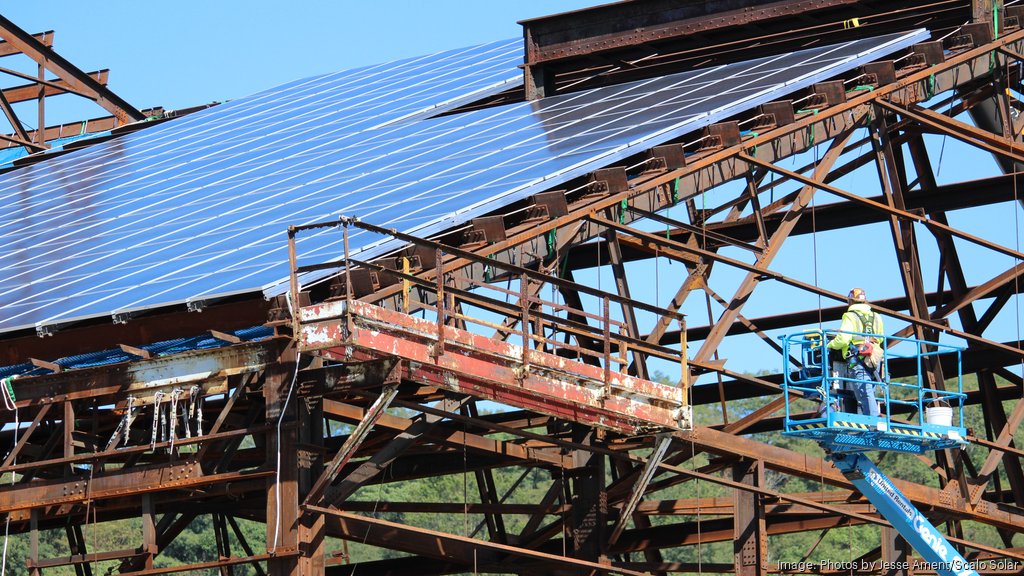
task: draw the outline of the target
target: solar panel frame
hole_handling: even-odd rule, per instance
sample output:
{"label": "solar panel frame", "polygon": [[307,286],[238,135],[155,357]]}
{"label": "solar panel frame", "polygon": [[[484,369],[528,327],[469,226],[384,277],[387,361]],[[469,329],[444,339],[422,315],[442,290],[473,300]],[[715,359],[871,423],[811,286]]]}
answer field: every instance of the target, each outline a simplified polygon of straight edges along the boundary
{"label": "solar panel frame", "polygon": [[[252,97],[218,115],[202,117],[140,132],[0,177],[0,203],[31,183],[34,202],[23,209],[28,219],[51,216],[49,220],[30,222],[12,235],[0,226],[0,265],[11,255],[11,243],[44,236],[52,254],[85,244],[93,249],[50,262],[49,278],[37,279],[27,294],[23,279],[44,272],[35,266],[3,266],[9,273],[0,282],[5,319],[0,320],[0,330],[47,326],[110,314],[128,315],[149,309],[257,292],[272,295],[284,291],[284,231],[287,225],[326,219],[341,212],[358,214],[412,233],[430,235],[626,157],[642,147],[658,144],[919,41],[927,34],[921,31],[882,39],[870,39],[615,86],[439,118],[417,120],[405,114],[384,114],[369,122],[323,121],[319,100],[311,109],[315,119],[289,126],[274,122],[281,106],[265,106],[296,88],[307,105],[309,84],[293,83]],[[786,79],[758,89],[735,88],[742,97],[722,99],[722,90],[700,97],[701,89],[745,78],[746,72],[775,64]],[[303,253],[337,259],[340,238],[323,234],[304,239]],[[242,119],[261,120],[253,129],[216,142],[214,129],[238,128]],[[69,196],[80,203],[83,196],[97,202],[88,205],[103,212],[82,215],[82,208],[61,206],[60,200]],[[394,248],[395,243],[358,244],[364,259]],[[55,290],[77,284],[84,288],[54,299]],[[170,261],[152,261],[153,253],[174,254]],[[682,120],[679,111],[703,105]],[[173,154],[194,153],[184,164]],[[27,314],[51,307],[60,309],[55,313]],[[200,239],[186,234],[204,225]],[[35,320],[18,323],[7,319],[24,316]],[[258,263],[277,251],[274,262]],[[274,216],[284,205],[295,209]],[[399,219],[385,216],[401,208]],[[126,225],[103,228],[121,219]],[[461,202],[454,210],[442,202]],[[63,234],[61,224],[76,226]],[[201,271],[220,262],[216,271]]]}

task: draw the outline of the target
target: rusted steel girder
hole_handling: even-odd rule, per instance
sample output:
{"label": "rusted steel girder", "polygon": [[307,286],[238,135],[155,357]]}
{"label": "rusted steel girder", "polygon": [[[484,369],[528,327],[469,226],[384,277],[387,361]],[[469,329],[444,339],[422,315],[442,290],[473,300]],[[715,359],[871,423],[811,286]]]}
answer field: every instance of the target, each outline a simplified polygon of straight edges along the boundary
{"label": "rusted steel girder", "polygon": [[[424,440],[446,444],[460,449],[464,447],[478,452],[485,452],[566,468],[572,467],[571,459],[546,450],[501,441],[435,424],[440,419],[435,419],[433,429],[425,431],[422,435]],[[347,422],[360,422],[371,412],[341,402],[325,399],[324,412]],[[415,424],[415,420],[389,415],[380,415],[376,423],[380,428],[406,432]],[[432,414],[451,414],[449,410],[433,409]]]}
{"label": "rusted steel girder", "polygon": [[[80,92],[71,84],[61,79],[52,82],[48,81],[16,86],[3,89],[3,95],[11,104],[16,103],[37,100],[41,91],[46,96],[53,96],[66,93],[72,93],[80,96],[87,97],[88,93]],[[110,72],[106,69],[88,73],[88,77],[98,84],[106,84]]]}
{"label": "rusted steel girder", "polygon": [[263,324],[267,319],[270,305],[263,297],[235,302],[211,305],[200,314],[185,311],[157,313],[134,319],[127,323],[117,324],[107,321],[89,325],[67,327],[42,339],[35,333],[20,335],[0,341],[0,364],[9,365],[25,362],[27,358],[40,358],[49,360],[111,348],[117,348],[120,344],[139,345],[177,338],[192,337],[214,328],[224,331],[237,330]]}
{"label": "rusted steel girder", "polygon": [[879,1],[821,0],[801,0],[790,2],[755,0],[724,2],[673,2],[666,0],[632,0],[524,21],[525,91],[528,100],[554,95],[557,89],[577,89],[591,87],[603,80],[620,82],[639,77],[676,72],[688,66],[715,64],[747,58],[752,52],[775,53],[804,47],[826,36],[837,41],[926,26],[939,36],[970,18],[970,10],[961,1],[902,1],[898,7]]}
{"label": "rusted steel girder", "polygon": [[[766,162],[808,148],[807,130],[814,130],[820,141],[832,138],[840,131],[849,127],[849,113],[854,111],[854,118],[870,111],[869,103],[876,99],[886,97],[898,102],[915,102],[929,95],[928,87],[935,91],[941,91],[988,73],[988,50],[992,45],[962,52],[941,63],[907,75],[898,81],[851,98],[847,103],[826,108],[816,115],[808,115],[791,124],[766,131],[758,136],[746,139],[742,145],[708,153],[689,161],[685,168],[641,175],[630,181],[629,191],[610,194],[605,198],[569,206],[569,214],[541,223],[532,222],[520,232],[516,229],[509,230],[505,241],[497,242],[476,251],[477,254],[501,259],[504,252],[551,230],[558,230],[570,226],[582,216],[599,213],[623,201],[638,202],[651,198],[656,190],[675,181],[681,188],[680,198],[689,198],[702,190],[740,175],[744,171],[735,164],[735,157],[749,149],[757,149],[756,157]],[[383,288],[366,299],[372,301],[392,297],[399,287]],[[1017,45],[1024,34],[1015,32],[997,41],[993,45]],[[432,271],[428,270],[420,275],[425,279],[433,278]],[[461,262],[457,259],[448,265],[456,269]]]}
{"label": "rusted steel girder", "polygon": [[96,473],[91,479],[87,475],[69,480],[54,480],[38,481],[27,484],[0,488],[0,514],[48,506],[79,503],[91,499],[104,499],[169,489],[189,488],[230,481],[272,476],[272,471],[262,470],[205,475],[196,461],[183,460],[178,462],[134,468],[123,471],[102,474]]}
{"label": "rusted steel girder", "polygon": [[397,381],[385,386],[382,392],[372,406],[368,409],[342,447],[335,455],[305,496],[306,502],[319,504],[320,498],[324,491],[335,478],[340,470],[351,458],[377,421],[383,416],[385,411],[398,392]]}
{"label": "rusted steel girder", "polygon": [[[827,462],[814,457],[706,428],[700,428],[692,431],[676,433],[683,442],[693,442],[698,448],[720,454],[736,455],[761,460],[771,469],[814,480],[820,480],[834,486],[851,488],[852,484]],[[971,506],[959,496],[921,485],[894,479],[895,486],[922,510],[929,510],[950,516],[968,519],[1015,531],[1024,531],[1024,512],[1015,507],[982,501],[978,506]]]}
{"label": "rusted steel girder", "polygon": [[[568,508],[562,504],[543,507],[539,504],[511,504],[463,503],[360,501],[347,500],[341,508],[346,511],[370,513],[377,512],[443,514],[475,514],[496,513],[512,515],[530,515],[539,512],[550,514],[563,514]],[[734,510],[734,499],[729,497],[707,497],[675,500],[644,500],[638,503],[632,513],[647,516],[691,516],[699,513],[711,516],[732,515]],[[874,514],[874,508],[867,502],[845,503],[852,496],[850,491],[827,491],[835,494],[824,499],[820,493],[804,493],[802,497],[821,502],[830,502],[842,508],[865,514]],[[765,506],[766,514],[778,517],[821,514],[821,511],[795,504],[783,503]],[[611,512],[623,518],[623,508],[611,507]]]}
{"label": "rusted steel girder", "polygon": [[[617,373],[610,375],[611,394],[607,396],[604,381],[607,376],[601,368],[487,338],[448,326],[442,327],[445,346],[459,349],[457,353],[434,355],[437,342],[435,323],[356,301],[340,301],[302,308],[300,312],[302,325],[298,344],[303,351],[330,350],[329,355],[340,360],[350,356],[347,347],[357,347],[375,355],[397,356],[403,359],[403,377],[417,382],[498,401],[513,406],[629,433],[648,427],[675,429],[679,426],[682,389],[664,385]],[[345,326],[347,318],[352,318],[352,328]]]}
{"label": "rusted steel girder", "polygon": [[33,36],[27,33],[9,20],[0,15],[0,35],[8,44],[30,57],[42,66],[65,81],[71,88],[93,100],[124,123],[145,120],[143,114],[93,78],[79,69]]}
{"label": "rusted steel girder", "polygon": [[[463,429],[463,435],[454,434],[450,437],[451,441],[450,448],[443,449],[444,451],[438,454],[444,458],[437,458],[435,461],[443,464],[432,470],[429,467],[431,460],[434,456],[425,450],[418,453],[416,465],[419,467],[416,473],[422,476],[442,474],[458,469],[452,464],[455,460],[454,456],[457,448],[451,448],[460,446],[460,444],[465,445],[472,442],[479,442],[481,437],[487,440],[484,434],[478,434],[476,430],[467,432]],[[669,171],[652,174],[645,174],[632,179],[631,182],[635,188],[619,200],[625,199],[632,202],[641,210],[649,211],[657,209],[662,206],[656,198],[658,194],[664,194],[664,188],[667,181],[663,181],[659,184],[650,184],[660,178],[668,177]],[[560,242],[565,239],[569,238],[573,238],[573,241],[581,242],[586,240],[587,235],[595,235],[607,230],[603,224],[583,221],[583,219],[588,214],[595,204],[588,204],[584,205],[573,205],[570,209],[574,219],[567,220],[562,224],[553,224],[556,225],[561,225],[561,230],[555,232]],[[750,164],[739,161],[733,156],[721,157],[718,164],[709,163],[689,174],[699,173],[700,177],[712,171],[711,168],[716,168],[722,166],[726,167],[715,177],[719,179],[705,181],[721,181],[733,176],[742,176],[749,172]],[[826,109],[817,119],[813,120],[810,124],[818,135],[827,134],[833,138],[839,131],[826,131],[822,124],[832,121],[837,125],[842,125],[843,129],[847,129],[854,125],[838,117],[827,117],[829,113]],[[543,526],[539,523],[526,533],[531,542],[537,541],[539,546],[546,540],[556,537],[557,533],[562,529],[561,525]],[[438,388],[456,389],[451,381],[445,383],[445,372],[453,374],[458,373],[457,367],[449,366],[442,371],[430,372],[423,377],[422,381],[428,385]],[[481,454],[481,458],[477,458],[469,464],[473,469],[477,469],[482,465],[516,465],[516,462],[522,462],[528,460],[518,460],[514,458],[501,459],[491,456],[483,456],[484,451],[478,450],[474,450],[474,454]],[[802,135],[789,132],[781,133],[775,135],[780,139],[792,138],[791,142],[784,145],[783,149],[789,153],[802,150],[806,150],[807,142]],[[290,459],[293,453],[292,450],[299,451],[302,442],[301,437],[289,438],[291,435],[289,428],[286,427],[283,431],[285,435],[285,442],[281,445],[285,448],[285,452]],[[283,389],[282,384],[287,384],[288,380],[285,376],[290,376],[290,374],[279,375],[278,380],[275,385],[279,385],[274,394],[278,395],[275,400],[276,405],[280,409],[283,403],[287,407],[287,385]],[[294,480],[286,475],[284,478],[285,483],[295,482],[296,486],[292,487],[281,486],[281,488],[286,491],[289,498],[287,502],[292,502],[291,497],[293,492],[298,502],[303,490],[300,471],[300,480]],[[328,358],[332,357],[340,359],[351,359],[359,360],[367,356],[360,357],[358,354],[349,356],[347,350],[342,346],[333,346],[328,349]],[[836,518],[842,518],[846,512],[854,512],[854,516],[858,514],[866,518],[870,517],[864,513],[865,509],[848,506],[839,506],[829,512]],[[806,497],[797,495],[795,507],[802,507],[806,506],[807,511],[816,509],[823,512],[820,507],[815,508],[811,504],[813,503],[820,504],[821,502],[804,503],[801,499]],[[445,341],[445,352],[441,357],[452,355],[461,361],[457,356],[456,349],[451,346],[455,343],[450,341]],[[948,73],[945,77],[941,71],[936,77],[940,83],[939,86],[949,86],[953,85]],[[580,420],[582,417],[565,409],[556,414],[566,419]],[[691,184],[685,184],[683,185],[693,187],[689,189],[684,188],[683,195],[692,194],[692,191],[698,191],[697,182],[698,176],[693,176]],[[712,261],[710,257],[703,254],[691,255],[690,262],[705,263],[705,260]],[[956,306],[962,306],[964,301],[963,297],[956,295],[954,303],[950,305],[950,311],[963,310]],[[766,214],[770,214],[784,208],[781,204],[776,204],[778,205],[762,207],[762,211]],[[614,457],[600,451],[600,447],[570,447],[575,450],[585,450],[603,454],[607,457]],[[764,237],[763,230],[768,230],[769,227],[763,223],[760,225],[756,222],[751,222],[754,228],[760,229],[756,237]],[[514,389],[516,385],[522,385],[513,378],[506,381],[501,382],[502,387]],[[982,508],[986,506],[996,506],[992,502],[982,499],[977,507],[973,509],[970,513],[980,513],[977,508]],[[439,393],[423,392],[417,401],[423,398],[429,397],[431,401],[435,401],[440,397]],[[710,363],[700,364],[695,367],[699,370],[709,370],[722,367]],[[460,328],[452,326],[444,326],[442,321],[442,329],[441,336],[445,338],[451,333],[449,329],[456,330]],[[434,427],[435,430],[442,430],[444,434],[450,433],[455,430],[455,426],[443,426]],[[567,237],[565,233],[566,228],[571,228],[575,227],[580,234],[574,237]],[[627,449],[634,450],[639,450],[638,446],[644,446],[640,440],[635,440],[636,444],[626,443]],[[764,160],[769,157],[764,155],[774,153],[771,151],[759,150],[759,153],[755,155],[758,159]],[[750,423],[753,421],[764,422],[765,414],[760,413],[752,420],[740,421],[738,422]],[[296,540],[300,542],[312,541],[307,539],[302,535],[302,529],[298,527]],[[328,454],[337,449],[341,442],[334,442],[333,440],[329,443]],[[290,517],[281,519],[287,526],[291,526],[293,520],[301,523],[303,519],[294,519]],[[540,450],[536,450],[537,453],[551,456],[551,451],[546,449],[551,444],[545,444],[545,448]],[[279,562],[280,558],[273,561],[280,566],[289,565],[285,568],[292,571],[291,562]],[[610,204],[599,210],[595,210],[594,214],[600,215],[608,212]],[[593,418],[597,412],[588,407],[587,412],[584,417]],[[269,514],[275,510],[269,506],[264,509],[268,519],[276,519]],[[402,377],[417,379],[416,378],[415,370],[412,376],[408,370],[402,373]],[[854,112],[859,113],[867,109],[865,104],[864,109],[856,108],[847,109],[846,113]],[[537,567],[550,568],[546,561],[537,560]],[[376,443],[380,441],[386,439],[388,435],[380,435],[371,440]],[[462,382],[458,382],[460,385],[456,392],[464,395],[467,391],[462,386]],[[768,492],[756,492],[760,495],[766,497],[775,497],[775,495]],[[639,212],[629,216],[630,222],[634,217],[639,218],[645,215]],[[81,418],[88,413],[78,406],[79,411],[77,415]],[[43,422],[49,421],[49,415],[38,416],[38,413],[32,414],[41,418]],[[669,468],[660,468],[670,472],[674,471],[681,476],[683,476],[683,472]],[[415,332],[411,327],[406,326],[406,337]],[[419,343],[430,343],[430,337],[425,338],[419,338]],[[769,390],[774,389],[771,382],[766,382],[764,389]],[[539,409],[536,404],[527,404],[523,403],[524,407]],[[629,461],[641,466],[642,459],[631,459]],[[748,326],[758,326],[757,320],[749,320]],[[307,399],[311,399],[307,393],[303,391],[302,395],[303,403]],[[536,242],[536,237],[538,229],[536,226],[532,232],[535,236],[530,240]],[[628,232],[620,234],[616,230],[616,235],[625,238],[629,236]],[[288,552],[289,546],[285,545],[278,548],[284,550],[283,555]],[[528,445],[521,447],[526,452],[535,448]],[[428,435],[424,435],[424,440],[433,442],[435,440]],[[676,170],[676,175],[682,175],[685,183],[686,174]],[[856,522],[868,522],[863,518],[854,517]],[[72,378],[74,374],[62,374],[58,376]],[[489,394],[498,394],[493,391],[499,387],[495,384]],[[695,162],[701,162],[705,161],[700,157],[692,159]],[[436,332],[436,326],[431,322],[429,328]],[[265,417],[272,422],[272,413],[268,413]],[[544,271],[543,275],[550,275],[552,271],[549,269]],[[548,227],[550,222],[542,222],[542,227]],[[422,352],[430,353],[428,344]],[[533,350],[531,349],[526,357],[531,359]],[[612,197],[608,196],[598,202],[605,202]],[[110,398],[117,400],[118,394],[112,394]],[[506,248],[514,248],[523,244],[506,246]],[[401,460],[395,460],[395,466],[401,465]],[[288,545],[291,543],[291,532],[287,532],[289,539]],[[789,518],[794,522],[800,522],[801,519],[793,518]],[[940,294],[938,297],[940,301],[945,301],[944,297]],[[749,142],[744,142],[744,148],[750,147]],[[707,158],[713,157],[717,153],[707,154]],[[694,276],[694,281],[700,280],[701,276]],[[513,326],[520,320],[516,319],[510,324]],[[416,478],[411,474],[402,478]],[[467,565],[464,561],[461,566],[465,570]],[[467,390],[474,394],[482,394],[472,390]],[[655,486],[663,486],[666,484],[661,484],[651,483]],[[285,531],[280,532],[283,538],[286,534]],[[654,187],[645,190],[641,187],[648,187],[650,186]],[[467,277],[460,277],[457,282],[465,279]],[[794,517],[798,514],[794,512],[789,516]],[[274,442],[270,441],[267,446],[272,446]],[[728,485],[733,489],[738,489],[736,486]],[[555,497],[557,497],[558,490],[554,490]],[[496,494],[490,494],[492,501]],[[293,404],[297,402],[298,398],[294,398]],[[728,465],[728,461],[720,464],[723,465]],[[72,454],[77,458],[81,454]],[[773,163],[777,158],[770,158]],[[550,418],[546,418],[545,422],[551,421]],[[908,92],[912,91],[907,84]],[[512,351],[520,354],[523,351]],[[136,339],[129,343],[137,343]],[[355,406],[356,409],[361,410],[361,407]],[[574,570],[574,568],[566,568],[566,570]],[[485,248],[488,250],[493,247],[489,246]],[[359,401],[354,401],[353,407]],[[536,461],[541,458],[531,458]],[[998,491],[1000,495],[1006,492]],[[989,500],[994,496],[988,495]],[[883,217],[890,217],[886,213]],[[537,395],[538,399],[544,395]],[[730,422],[731,426],[737,422]],[[621,454],[617,456],[622,457],[626,455]],[[658,190],[657,187],[662,187],[662,190]],[[34,405],[39,407],[39,402]],[[75,414],[72,414],[72,419],[74,419]],[[941,84],[941,82],[947,82],[947,84]],[[1008,351],[1000,351],[1008,354]],[[554,412],[550,408],[548,412]],[[962,67],[968,68],[967,64]],[[580,305],[581,311],[584,306]],[[638,535],[643,533],[632,533]],[[805,131],[808,124],[805,124]],[[760,448],[763,445],[756,445]],[[49,412],[54,412],[51,408]],[[506,446],[511,446],[511,444],[506,444]],[[720,447],[720,451],[725,449]],[[291,475],[291,470],[287,473]],[[1019,520],[1014,520],[1015,524]],[[633,334],[635,337],[640,335]],[[50,404],[44,404],[46,407]],[[109,425],[104,422],[103,425]],[[1017,530],[1020,530],[1019,524]],[[551,534],[554,530],[554,536]],[[522,566],[528,566],[526,563]],[[738,202],[735,206],[739,206]],[[386,347],[382,345],[382,349]],[[971,295],[968,298],[975,296]],[[756,381],[752,379],[751,382]],[[709,527],[713,525],[708,524]],[[544,464],[547,467],[551,467]]]}
{"label": "rusted steel girder", "polygon": [[[122,398],[128,394],[143,396],[150,395],[162,389],[214,382],[221,382],[232,376],[262,371],[274,362],[286,339],[270,339],[262,341],[238,344],[221,348],[190,351],[166,357],[146,359],[34,377],[18,379],[14,384],[19,409],[33,407],[43,403],[71,400]],[[13,414],[4,413],[0,415],[0,421],[13,422]]]}
{"label": "rusted steel girder", "polygon": [[531,65],[575,57],[591,56],[599,52],[663,41],[669,38],[690,36],[695,33],[740,26],[776,17],[803,14],[819,9],[852,4],[853,0],[803,0],[795,2],[768,2],[752,0],[733,3],[739,7],[722,12],[722,5],[714,3],[683,5],[669,1],[646,2],[624,2],[599,8],[561,14],[521,21],[526,39],[526,64]]}
{"label": "rusted steel girder", "polygon": [[306,506],[307,510],[323,514],[327,520],[329,534],[340,538],[389,547],[435,559],[455,561],[471,568],[475,562],[487,565],[497,562],[503,557],[510,556],[544,562],[550,565],[592,570],[628,576],[643,576],[642,572],[614,568],[608,565],[519,547],[500,544],[392,522],[326,508]]}

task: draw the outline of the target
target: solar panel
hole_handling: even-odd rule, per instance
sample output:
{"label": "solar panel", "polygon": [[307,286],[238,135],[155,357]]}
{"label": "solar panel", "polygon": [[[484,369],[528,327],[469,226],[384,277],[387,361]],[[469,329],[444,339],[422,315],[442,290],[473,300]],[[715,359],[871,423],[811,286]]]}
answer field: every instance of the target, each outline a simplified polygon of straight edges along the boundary
{"label": "solar panel", "polygon": [[[924,39],[925,31],[850,42],[549,98],[436,118],[422,119],[429,102],[452,102],[466,97],[455,87],[494,86],[511,45],[499,43],[471,52],[463,68],[452,67],[448,78],[426,60],[402,65],[408,74],[397,80],[383,67],[301,81],[1,176],[0,280],[1,330],[60,324],[74,320],[264,290],[268,295],[282,291],[287,272],[286,225],[322,221],[343,213],[417,234],[430,235],[751,107],[779,97]],[[325,260],[339,256],[338,233],[303,236],[300,252]],[[377,252],[387,249],[354,235],[352,248]]]}

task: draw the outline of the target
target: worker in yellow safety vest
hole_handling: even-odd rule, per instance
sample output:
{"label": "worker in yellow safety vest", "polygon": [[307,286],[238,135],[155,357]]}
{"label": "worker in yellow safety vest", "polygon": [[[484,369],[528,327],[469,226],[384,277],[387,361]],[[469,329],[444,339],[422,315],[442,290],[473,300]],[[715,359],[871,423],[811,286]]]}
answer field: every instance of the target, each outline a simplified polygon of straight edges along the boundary
{"label": "worker in yellow safety vest", "polygon": [[828,344],[832,361],[833,374],[841,384],[841,388],[852,392],[861,414],[878,417],[879,411],[875,395],[875,382],[881,382],[880,371],[883,364],[884,350],[882,344],[883,322],[881,316],[875,313],[867,302],[865,290],[855,287],[848,294],[849,309],[844,313],[838,333]]}

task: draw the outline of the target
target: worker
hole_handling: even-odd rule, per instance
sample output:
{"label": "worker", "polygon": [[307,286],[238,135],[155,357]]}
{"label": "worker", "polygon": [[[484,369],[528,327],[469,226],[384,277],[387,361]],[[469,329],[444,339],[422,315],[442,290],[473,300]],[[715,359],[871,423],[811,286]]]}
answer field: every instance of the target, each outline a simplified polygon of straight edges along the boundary
{"label": "worker", "polygon": [[[867,301],[865,290],[854,287],[848,294],[848,311],[844,313],[838,333],[828,344],[834,375],[838,376],[842,388],[852,393],[861,414],[878,417],[879,410],[875,395],[875,382],[881,382],[880,369],[883,362],[884,349],[881,344],[881,337],[864,336],[864,334],[880,335],[883,331],[883,324],[881,316],[873,312]],[[853,403],[848,401],[847,407]]]}

